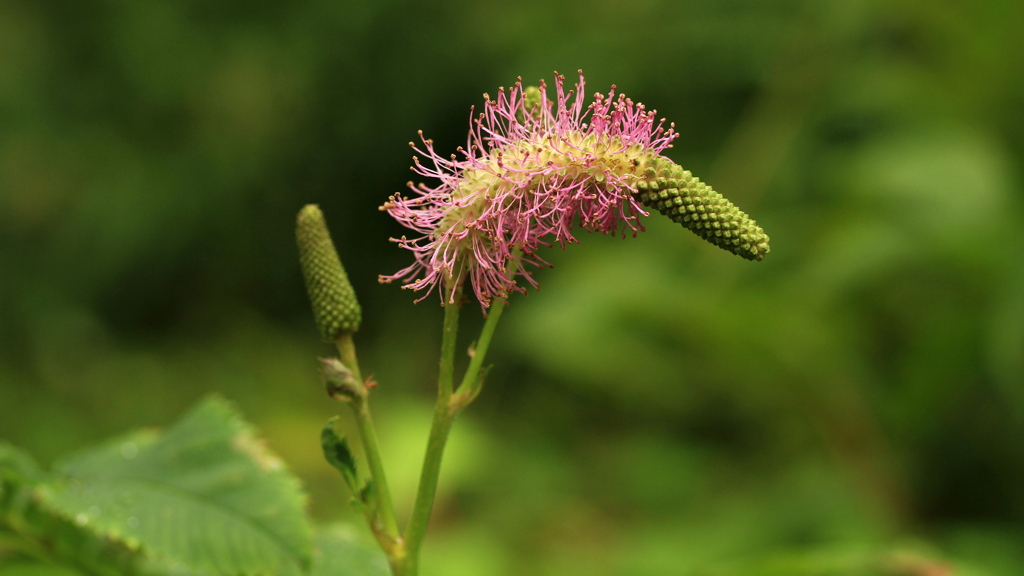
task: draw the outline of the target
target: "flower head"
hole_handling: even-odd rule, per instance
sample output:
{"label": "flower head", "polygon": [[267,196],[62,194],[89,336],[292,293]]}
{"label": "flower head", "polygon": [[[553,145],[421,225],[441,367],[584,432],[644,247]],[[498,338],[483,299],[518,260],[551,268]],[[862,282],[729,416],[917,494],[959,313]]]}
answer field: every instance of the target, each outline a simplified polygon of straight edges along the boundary
{"label": "flower head", "polygon": [[767,237],[744,213],[661,154],[679,134],[643,106],[621,95],[596,93],[593,102],[584,109],[584,79],[581,71],[575,89],[565,92],[563,76],[555,75],[555,99],[550,98],[545,84],[524,89],[521,80],[508,90],[500,88],[496,101],[485,94],[484,111],[472,119],[466,147],[446,159],[436,152],[432,142],[420,133],[421,145],[409,144],[431,162],[429,167],[414,156],[414,173],[439,180],[436,186],[409,183],[413,196],[394,195],[381,208],[420,237],[392,239],[415,254],[416,262],[395,274],[380,277],[383,282],[402,280],[405,288],[431,291],[437,286],[444,301],[453,303],[457,288],[468,279],[478,300],[486,308],[493,298],[506,298],[510,291],[525,291],[516,278],[538,287],[525,265],[547,264],[537,256],[538,247],[577,242],[572,230],[577,227],[609,234],[643,231],[638,216],[645,215],[644,204],[657,209],[710,241],[750,259],[761,259],[767,251]]}

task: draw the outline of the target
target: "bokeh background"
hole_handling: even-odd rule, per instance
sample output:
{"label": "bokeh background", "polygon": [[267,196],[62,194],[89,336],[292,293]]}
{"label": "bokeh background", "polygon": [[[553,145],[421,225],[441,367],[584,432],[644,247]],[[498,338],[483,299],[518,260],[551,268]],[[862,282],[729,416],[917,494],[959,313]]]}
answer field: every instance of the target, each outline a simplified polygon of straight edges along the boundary
{"label": "bokeh background", "polygon": [[[410,178],[408,141],[422,128],[444,151],[464,142],[470,106],[521,76],[527,83],[583,68],[590,93],[612,85],[676,123],[681,136],[668,154],[752,214],[772,237],[772,252],[763,263],[747,262],[708,245],[656,213],[635,240],[584,234],[579,245],[543,253],[556,267],[537,274],[544,290],[512,300],[491,351],[495,367],[483,395],[457,423],[425,552],[425,573],[450,576],[787,574],[1020,575],[1024,564],[1024,3],[903,0],[497,1],[318,0],[200,1],[6,0],[0,3],[0,436],[50,462],[63,453],[136,427],[168,424],[205,394],[218,393],[236,402],[307,485],[318,521],[353,521],[342,484],[319,454],[318,433],[326,417],[343,410],[322,394],[315,358],[332,352],[316,335],[295,256],[293,215],[305,202],[322,205],[365,312],[358,343],[362,365],[380,381],[373,404],[398,504],[408,509],[429,423],[442,312],[435,298],[413,305],[413,294],[375,280],[408,264],[409,256],[387,241],[403,231],[376,208]],[[475,305],[464,310],[464,349],[480,321]]]}

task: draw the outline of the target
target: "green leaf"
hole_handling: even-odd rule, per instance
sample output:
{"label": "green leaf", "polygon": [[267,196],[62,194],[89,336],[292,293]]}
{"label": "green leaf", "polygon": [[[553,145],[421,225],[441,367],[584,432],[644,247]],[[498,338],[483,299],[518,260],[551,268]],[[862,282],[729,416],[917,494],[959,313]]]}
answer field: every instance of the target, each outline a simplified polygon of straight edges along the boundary
{"label": "green leaf", "polygon": [[6,480],[10,481],[29,482],[38,481],[44,477],[34,460],[29,454],[5,442],[0,441],[0,481]]}
{"label": "green leaf", "polygon": [[210,397],[161,436],[150,432],[140,433],[74,456],[58,466],[63,479],[41,486],[37,493],[45,505],[84,527],[143,550],[152,563],[176,574],[231,575],[264,574],[287,575],[301,573],[309,564],[313,535],[304,514],[305,499],[298,482],[254,436],[251,429],[224,400]]}
{"label": "green leaf", "polygon": [[80,572],[61,566],[47,563],[29,562],[17,562],[0,564],[0,576],[82,576]]}
{"label": "green leaf", "polygon": [[316,536],[316,548],[314,555],[311,576],[389,576],[390,572],[385,556],[381,551],[360,540],[351,526],[343,525],[333,525],[319,530]]}
{"label": "green leaf", "polygon": [[353,494],[359,494],[361,490],[355,461],[345,437],[337,435],[334,425],[339,417],[335,416],[327,421],[322,431],[321,437],[322,447],[326,460],[334,467],[340,471]]}
{"label": "green leaf", "polygon": [[29,504],[28,495],[32,487],[45,477],[29,454],[5,442],[0,441],[0,528],[4,525],[7,516],[16,513]]}
{"label": "green leaf", "polygon": [[[136,574],[140,558],[138,552],[87,527],[81,526],[48,508],[40,505],[36,496],[36,487],[47,478],[36,466],[28,455],[7,445],[0,445],[0,576],[27,575],[59,575],[78,574],[73,568],[91,576],[126,576]],[[47,559],[43,564],[38,559]]]}

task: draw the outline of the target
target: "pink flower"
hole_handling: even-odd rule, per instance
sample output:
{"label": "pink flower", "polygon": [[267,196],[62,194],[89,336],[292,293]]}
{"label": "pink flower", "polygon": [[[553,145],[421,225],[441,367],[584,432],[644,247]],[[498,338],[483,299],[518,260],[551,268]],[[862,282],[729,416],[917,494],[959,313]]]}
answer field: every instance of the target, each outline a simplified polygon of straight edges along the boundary
{"label": "pink flower", "polygon": [[[478,300],[485,309],[494,298],[505,299],[511,291],[526,292],[516,278],[538,287],[527,265],[548,264],[537,256],[538,247],[577,242],[572,230],[576,227],[608,234],[644,230],[637,217],[646,214],[633,186],[651,166],[668,160],[659,155],[678,134],[655,120],[655,113],[621,95],[615,98],[615,85],[607,95],[595,94],[593,102],[584,109],[584,79],[581,71],[575,89],[565,93],[563,76],[555,75],[555,99],[549,99],[546,86],[524,89],[520,80],[508,91],[501,87],[496,101],[485,95],[484,112],[472,120],[466,146],[446,159],[435,151],[432,141],[420,135],[422,146],[410,145],[431,162],[429,167],[414,157],[414,172],[440,181],[434,186],[408,184],[413,194],[407,198],[395,193],[381,208],[406,227],[419,233],[414,238],[391,239],[415,254],[415,263],[395,274],[380,276],[382,282],[402,280],[405,288],[427,291],[422,299],[437,287],[445,302],[453,303],[456,289],[468,279]],[[510,275],[508,266],[515,258],[521,259]]]}

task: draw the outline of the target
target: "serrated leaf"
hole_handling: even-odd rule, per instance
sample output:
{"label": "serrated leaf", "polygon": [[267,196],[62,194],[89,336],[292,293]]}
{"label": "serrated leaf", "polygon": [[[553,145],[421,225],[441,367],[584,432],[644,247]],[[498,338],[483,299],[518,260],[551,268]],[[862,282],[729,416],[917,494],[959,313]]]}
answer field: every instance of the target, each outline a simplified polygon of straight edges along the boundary
{"label": "serrated leaf", "polygon": [[176,574],[231,575],[299,574],[307,567],[312,549],[312,532],[304,514],[305,498],[296,479],[256,440],[251,429],[224,400],[210,397],[162,435],[142,432],[69,458],[57,468],[63,479],[41,486],[37,491],[42,503],[82,526],[89,526],[98,533],[142,549],[152,563]]}
{"label": "serrated leaf", "polygon": [[386,558],[382,551],[364,542],[360,541],[352,527],[344,525],[335,525],[320,529],[316,536],[316,548],[314,555],[311,576],[389,576],[390,572]]}
{"label": "serrated leaf", "polygon": [[[52,573],[69,574],[68,570],[77,569],[91,576],[127,576],[137,574],[140,557],[137,551],[127,548],[122,542],[114,540],[76,523],[40,504],[35,496],[34,485],[20,482],[16,479],[0,481],[2,488],[0,498],[0,576],[15,574],[48,574]],[[46,558],[47,563],[38,564],[38,558]]]}

